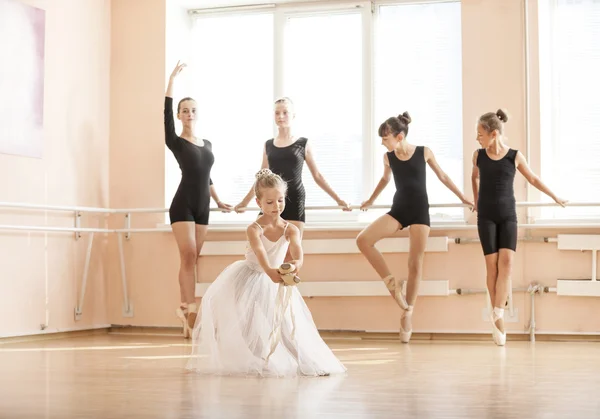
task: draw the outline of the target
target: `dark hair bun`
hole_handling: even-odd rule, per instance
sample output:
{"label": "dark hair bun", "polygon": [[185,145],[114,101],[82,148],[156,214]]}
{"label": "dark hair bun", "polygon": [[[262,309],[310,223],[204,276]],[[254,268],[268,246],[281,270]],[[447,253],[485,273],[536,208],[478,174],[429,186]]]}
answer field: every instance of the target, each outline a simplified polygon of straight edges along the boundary
{"label": "dark hair bun", "polygon": [[496,115],[500,120],[501,121],[505,123],[508,121],[508,117],[505,111],[501,109],[498,109],[497,113],[496,111]]}
{"label": "dark hair bun", "polygon": [[398,119],[407,125],[411,123],[412,120],[408,112],[405,111],[397,117]]}

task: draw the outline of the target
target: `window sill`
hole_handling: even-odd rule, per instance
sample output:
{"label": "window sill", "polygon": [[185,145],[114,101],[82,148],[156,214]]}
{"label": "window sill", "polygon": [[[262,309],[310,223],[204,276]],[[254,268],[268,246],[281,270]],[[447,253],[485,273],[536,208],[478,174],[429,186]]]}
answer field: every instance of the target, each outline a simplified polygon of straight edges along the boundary
{"label": "window sill", "polygon": [[594,217],[583,217],[579,218],[538,218],[534,219],[532,223],[533,225],[538,224],[563,226],[576,226],[592,224],[600,224],[600,218]]}

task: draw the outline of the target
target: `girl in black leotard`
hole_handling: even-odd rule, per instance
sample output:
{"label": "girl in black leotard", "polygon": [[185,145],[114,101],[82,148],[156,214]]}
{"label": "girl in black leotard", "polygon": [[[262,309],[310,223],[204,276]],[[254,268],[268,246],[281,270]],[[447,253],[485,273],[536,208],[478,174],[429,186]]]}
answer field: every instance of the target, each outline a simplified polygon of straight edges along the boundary
{"label": "girl in black leotard", "polygon": [[[345,211],[350,211],[349,205],[338,196],[328,184],[316,166],[314,155],[308,139],[301,137],[297,138],[291,134],[291,122],[294,118],[293,105],[289,98],[283,98],[275,101],[275,120],[279,131],[277,137],[266,142],[263,151],[263,159],[261,168],[267,168],[279,175],[288,183],[288,195],[286,199],[286,207],[281,217],[297,226],[302,235],[305,221],[305,191],[302,181],[302,171],[305,160],[316,183]],[[236,212],[242,212],[254,195],[254,186],[238,205],[234,208]]]}
{"label": "girl in black leotard", "polygon": [[[447,187],[464,203],[471,206],[473,205],[460,191],[438,165],[432,151],[426,147],[407,144],[408,125],[411,121],[410,115],[406,112],[398,117],[389,118],[379,127],[379,135],[388,151],[384,156],[384,174],[369,199],[361,204],[361,210],[367,210],[387,185],[393,173],[396,189],[391,210],[386,214],[380,217],[363,230],[357,237],[357,246],[383,280],[389,291],[403,311],[400,328],[400,339],[406,343],[410,340],[412,329],[411,319],[421,277],[425,248],[430,229],[429,205],[426,187],[426,164],[428,164],[443,184]],[[392,236],[396,231],[409,227],[410,246],[408,264],[408,281],[398,281],[391,273],[381,253],[374,246],[382,238]]]}
{"label": "girl in black leotard", "polygon": [[180,136],[175,133],[172,92],[174,79],[186,65],[178,63],[171,75],[165,96],[164,111],[165,143],[174,155],[182,172],[182,178],[169,210],[169,216],[180,254],[180,266],[179,277],[181,304],[176,312],[182,321],[185,337],[189,337],[197,315],[197,307],[195,301],[195,277],[198,258],[206,236],[209,218],[210,197],[212,196],[218,207],[226,211],[231,210],[231,206],[220,201],[210,176],[210,172],[214,161],[211,143],[207,140],[197,139],[194,135],[194,128],[196,117],[196,102],[190,98],[185,98],[180,101],[177,108],[177,118],[182,121],[183,130]]}
{"label": "girl in black leotard", "polygon": [[503,124],[508,119],[505,111],[499,110],[495,113],[486,113],[479,118],[477,129],[477,140],[482,148],[474,152],[473,157],[472,185],[475,203],[474,210],[478,211],[477,223],[479,236],[486,262],[487,280],[487,287],[491,304],[493,308],[491,315],[494,342],[498,345],[504,345],[506,340],[503,319],[504,309],[508,296],[512,264],[517,244],[517,224],[516,203],[513,186],[517,169],[532,185],[552,198],[562,207],[568,202],[555,196],[529,168],[524,156],[520,152],[505,145],[502,140]]}

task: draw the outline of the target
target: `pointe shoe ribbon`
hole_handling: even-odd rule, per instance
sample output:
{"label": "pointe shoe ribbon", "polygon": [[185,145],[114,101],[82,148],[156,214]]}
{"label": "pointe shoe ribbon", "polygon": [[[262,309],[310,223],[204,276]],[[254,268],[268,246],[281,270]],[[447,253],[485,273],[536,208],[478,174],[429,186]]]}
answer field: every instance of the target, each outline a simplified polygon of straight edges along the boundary
{"label": "pointe shoe ribbon", "polygon": [[395,300],[402,310],[408,310],[408,304],[406,300],[406,288],[407,280],[396,281],[395,277],[391,274],[382,279],[387,288],[393,296]]}
{"label": "pointe shoe ribbon", "polygon": [[284,320],[285,313],[289,307],[292,326],[290,340],[295,343],[295,334],[296,328],[295,317],[292,305],[292,297],[293,289],[289,286],[294,286],[300,283],[300,278],[294,274],[296,267],[290,263],[283,263],[278,270],[283,281],[279,286],[276,298],[273,323],[272,331],[269,337],[269,352],[265,360],[265,364],[268,364],[269,359],[274,353],[282,338],[281,333],[282,324]]}

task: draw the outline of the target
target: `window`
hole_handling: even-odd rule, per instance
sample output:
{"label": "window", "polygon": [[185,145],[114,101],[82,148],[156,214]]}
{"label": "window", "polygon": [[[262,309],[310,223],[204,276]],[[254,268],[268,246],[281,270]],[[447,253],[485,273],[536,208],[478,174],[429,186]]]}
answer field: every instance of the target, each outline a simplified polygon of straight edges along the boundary
{"label": "window", "polygon": [[[362,153],[364,104],[363,97],[363,80],[362,15],[360,11],[294,16],[288,16],[285,29],[283,88],[285,96],[289,96],[295,103],[296,119],[294,128],[297,134],[308,138],[319,170],[336,193],[344,200],[355,205],[361,202],[365,194],[362,187],[362,178],[364,170]],[[312,206],[331,206],[336,204],[314,181],[310,172],[305,164],[303,179],[306,191],[306,204]],[[310,212],[306,217],[319,218],[327,215]],[[331,210],[328,215],[333,215]]]}
{"label": "window", "polygon": [[[189,62],[192,74],[186,79],[190,81],[190,95],[198,102],[196,135],[212,142],[215,159],[211,176],[220,199],[234,206],[246,195],[253,183],[255,174],[261,168],[263,143],[273,135],[273,17],[271,13],[251,13],[231,15],[208,15],[195,20],[191,36],[193,53]],[[166,187],[165,200],[168,208],[181,179],[181,172],[171,152],[167,148]],[[218,212],[211,212],[211,223],[245,222],[256,218],[257,213],[253,211],[242,214],[225,214]]]}
{"label": "window", "polygon": [[[375,85],[374,158],[375,184],[383,172],[383,155],[386,151],[377,135],[378,126],[388,118],[408,111],[412,119],[409,129],[408,141],[414,144],[427,146],[432,150],[440,166],[462,191],[464,175],[463,162],[462,95],[461,7],[459,2],[444,3],[385,5],[379,7],[375,43]],[[427,169],[427,186],[430,204],[459,202],[454,194],[442,184],[432,170]],[[431,208],[432,219],[463,218],[463,208]],[[391,203],[395,190],[393,179],[378,199],[377,204]]]}
{"label": "window", "polygon": [[[460,1],[378,6],[376,15],[371,13],[371,2],[359,0],[354,2],[319,5],[273,5],[278,10],[204,14],[194,19],[191,39],[192,53],[190,81],[194,83],[189,90],[198,102],[197,134],[213,143],[215,160],[211,176],[222,200],[233,205],[237,204],[250,188],[260,164],[264,143],[276,133],[273,117],[273,103],[277,96],[289,96],[294,103],[296,114],[294,129],[296,135],[308,137],[319,170],[340,198],[356,206],[369,196],[381,176],[383,148],[377,135],[379,123],[407,109],[413,118],[409,141],[431,147],[440,165],[459,187],[463,185],[461,32]],[[367,221],[377,215],[377,211],[345,213],[338,211],[308,211],[308,222]],[[303,177],[308,206],[334,206],[335,202],[318,186],[305,165]],[[431,204],[457,202],[456,198],[428,169],[428,190]],[[169,205],[180,180],[180,172],[171,153],[167,153],[166,205]],[[255,212],[238,215],[212,212],[211,223],[244,223],[256,217]],[[434,219],[462,219],[463,211],[460,207],[431,210]],[[395,188],[392,182],[375,204],[391,205]]]}
{"label": "window", "polygon": [[[600,88],[597,79],[600,72],[600,2],[596,0],[551,0],[540,3],[540,70],[541,136],[541,178],[558,195],[572,201],[600,201],[600,166],[597,161],[600,154],[600,103],[598,99]],[[543,207],[541,211],[542,218],[598,218],[598,207],[575,207],[571,208]],[[552,201],[542,194],[542,200],[546,202]]]}

